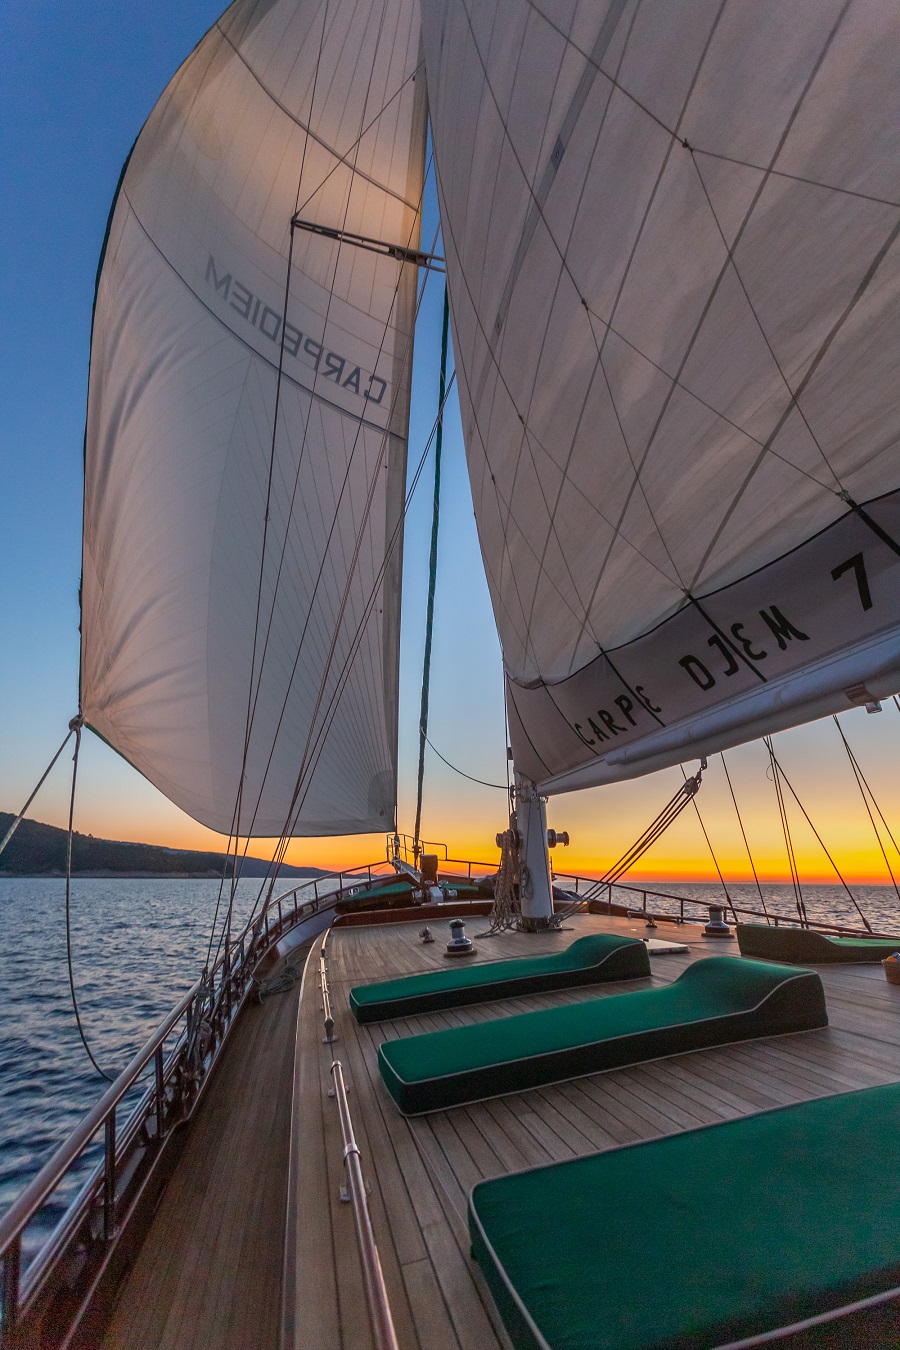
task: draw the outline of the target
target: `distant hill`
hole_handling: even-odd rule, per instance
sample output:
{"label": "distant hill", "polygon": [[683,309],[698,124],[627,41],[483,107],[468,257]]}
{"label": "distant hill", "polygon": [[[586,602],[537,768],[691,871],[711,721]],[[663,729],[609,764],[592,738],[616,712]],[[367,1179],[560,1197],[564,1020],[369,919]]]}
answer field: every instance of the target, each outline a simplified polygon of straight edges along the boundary
{"label": "distant hill", "polygon": [[[84,876],[221,878],[225,855],[221,853],[179,850],[145,844],[105,840],[75,832],[73,836],[72,864],[73,874]],[[53,876],[65,874],[68,831],[25,818],[0,857],[0,876]],[[247,857],[240,863],[240,876],[263,878],[269,865],[265,860]],[[285,877],[317,876],[328,875],[321,869],[283,865],[278,874]],[[14,818],[10,813],[0,812],[0,840],[5,835]],[[233,859],[230,859],[226,875],[230,877],[233,871]]]}

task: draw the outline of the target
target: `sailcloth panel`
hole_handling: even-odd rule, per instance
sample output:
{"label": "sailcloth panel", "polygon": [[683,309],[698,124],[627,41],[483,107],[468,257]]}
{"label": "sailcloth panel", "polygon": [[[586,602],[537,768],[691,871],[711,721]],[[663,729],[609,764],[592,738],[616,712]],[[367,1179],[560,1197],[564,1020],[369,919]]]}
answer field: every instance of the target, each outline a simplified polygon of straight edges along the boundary
{"label": "sailcloth panel", "polygon": [[392,828],[395,814],[400,553],[416,274],[411,265],[296,228],[288,276],[292,217],[410,247],[419,243],[426,113],[414,0],[238,0],[206,36],[161,96],[130,156],[114,207],[96,299],[88,414],[82,612],[82,703],[85,720],[174,802],[212,829],[259,835],[348,833]]}
{"label": "sailcloth panel", "polygon": [[605,0],[422,0],[427,75],[465,439],[478,529],[507,671],[516,765],[549,790],[637,774],[885,693],[900,684],[897,508],[886,496],[899,487],[897,371],[900,354],[900,199],[898,163],[900,9],[877,0],[798,0],[790,6],[697,0],[689,5]]}

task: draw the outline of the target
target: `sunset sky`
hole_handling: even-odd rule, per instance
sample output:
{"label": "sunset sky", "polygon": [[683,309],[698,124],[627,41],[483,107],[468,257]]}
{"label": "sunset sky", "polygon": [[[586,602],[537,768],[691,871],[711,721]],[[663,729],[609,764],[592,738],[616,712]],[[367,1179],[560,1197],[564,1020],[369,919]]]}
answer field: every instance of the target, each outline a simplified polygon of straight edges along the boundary
{"label": "sunset sky", "polygon": [[[6,7],[0,41],[0,142],[8,185],[0,227],[5,319],[0,336],[3,391],[0,559],[3,619],[0,652],[0,810],[18,811],[61,740],[77,705],[82,449],[90,319],[96,262],[119,169],[164,83],[220,11],[219,0],[190,0],[153,7],[116,3],[51,3]],[[500,653],[482,571],[455,403],[447,418],[430,732],[440,752],[466,772],[499,785],[506,776]],[[847,877],[872,884],[891,881],[835,727],[830,720],[776,736],[776,752],[819,832]],[[194,848],[222,848],[225,841],[182,814],[103,743],[87,733],[80,768],[76,828],[101,836]],[[573,844],[555,860],[561,870],[596,874],[622,853],[683,781],[677,768],[621,785],[556,797],[547,810],[551,826],[569,830]],[[400,829],[412,829],[432,484],[426,471],[407,525],[401,674]],[[452,856],[496,862],[494,834],[506,826],[504,793],[460,778],[427,751],[423,835],[447,843]],[[758,871],[767,880],[787,880],[785,849],[765,748],[755,743],[725,755]],[[891,828],[900,843],[900,713],[892,702],[877,716],[850,710],[840,720]],[[721,866],[728,879],[753,880],[720,757],[712,759],[697,802]],[[716,873],[695,812],[689,808],[633,874],[650,880],[713,879]],[[433,279],[417,351],[410,460],[417,461],[436,412],[441,278]],[[384,837],[293,841],[289,862],[336,867],[383,857]],[[835,875],[798,808],[790,801],[791,828],[805,880],[833,881]],[[65,823],[70,759],[61,762],[28,814],[54,824]],[[265,841],[254,840],[249,852],[265,857]],[[900,856],[890,847],[890,863],[900,878]]]}

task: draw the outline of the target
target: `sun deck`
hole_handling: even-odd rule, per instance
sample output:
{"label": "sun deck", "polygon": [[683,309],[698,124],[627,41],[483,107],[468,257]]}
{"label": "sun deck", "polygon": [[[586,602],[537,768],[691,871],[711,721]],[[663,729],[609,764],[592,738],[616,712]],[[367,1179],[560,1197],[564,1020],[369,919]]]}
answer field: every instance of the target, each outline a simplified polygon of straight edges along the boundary
{"label": "sun deck", "polygon": [[[317,943],[307,965],[303,986],[248,1011],[208,1096],[137,1263],[123,1289],[106,1346],[182,1350],[214,1344],[218,1347],[279,1346],[279,1311],[284,1308],[283,1350],[364,1350],[372,1345],[351,1205],[343,1202],[343,1148],[330,1071],[333,1057],[341,1059],[366,1181],[372,1220],[400,1346],[405,1350],[480,1350],[509,1345],[470,1252],[465,1203],[472,1184],[483,1178],[855,1088],[900,1080],[900,988],[887,985],[880,966],[820,967],[832,1024],[826,1029],[697,1052],[411,1119],[401,1117],[380,1078],[376,1054],[383,1039],[649,987],[648,980],[549,993],[359,1027],[346,1000],[352,985],[445,966],[443,925],[431,924],[438,941],[428,947],[419,940],[420,919],[406,922],[334,929],[328,937],[328,971],[337,1041],[324,1045]],[[476,962],[552,951],[591,931],[648,935],[642,923],[587,914],[571,919],[562,934],[509,934],[479,941]],[[737,953],[736,941],[707,941],[699,928],[664,924],[652,936],[686,942],[689,952],[652,957],[652,984],[673,981],[696,957]],[[287,1130],[292,1055],[293,1083],[290,1181]],[[482,932],[487,920],[473,917],[467,926],[470,937]]]}

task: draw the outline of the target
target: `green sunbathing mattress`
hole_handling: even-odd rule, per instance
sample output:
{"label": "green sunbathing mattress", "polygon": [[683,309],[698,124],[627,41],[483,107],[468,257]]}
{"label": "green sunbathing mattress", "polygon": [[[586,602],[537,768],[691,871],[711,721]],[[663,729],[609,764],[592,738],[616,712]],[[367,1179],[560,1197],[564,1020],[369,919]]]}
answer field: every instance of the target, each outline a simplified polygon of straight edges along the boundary
{"label": "green sunbathing mattress", "polygon": [[353,988],[348,998],[357,1022],[363,1023],[456,1007],[463,1005],[588,984],[649,976],[651,972],[646,946],[641,940],[612,934],[594,934],[576,940],[565,950],[547,955],[458,967]]}
{"label": "green sunbathing mattress", "polygon": [[379,1049],[379,1067],[386,1086],[403,1114],[418,1114],[640,1062],[740,1040],[812,1029],[828,1025],[821,979],[815,972],[734,957],[711,957],[694,962],[677,980],[667,986],[615,995],[384,1042]]}
{"label": "green sunbathing mattress", "polygon": [[900,949],[900,938],[888,939],[864,938],[838,938],[799,928],[759,924],[737,924],[736,933],[741,953],[746,956],[791,963],[875,963],[883,960]]}
{"label": "green sunbathing mattress", "polygon": [[[821,1316],[830,1323],[786,1338],[791,1346],[894,1347],[900,1342],[900,1156],[900,1083],[821,1099],[478,1183],[469,1197],[469,1220],[473,1249],[516,1350],[708,1350]],[[853,1311],[847,1305],[881,1296],[879,1304]]]}

